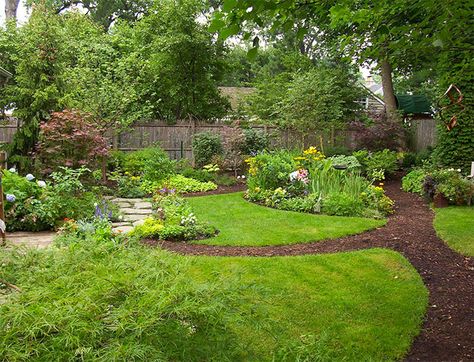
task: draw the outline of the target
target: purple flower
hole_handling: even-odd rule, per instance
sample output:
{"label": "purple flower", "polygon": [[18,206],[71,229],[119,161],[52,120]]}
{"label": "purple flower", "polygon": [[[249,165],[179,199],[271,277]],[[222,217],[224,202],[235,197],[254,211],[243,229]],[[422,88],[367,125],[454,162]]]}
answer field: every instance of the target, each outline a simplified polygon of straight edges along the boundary
{"label": "purple flower", "polygon": [[16,196],[12,194],[6,194],[6,199],[8,202],[12,202],[12,203],[16,201]]}

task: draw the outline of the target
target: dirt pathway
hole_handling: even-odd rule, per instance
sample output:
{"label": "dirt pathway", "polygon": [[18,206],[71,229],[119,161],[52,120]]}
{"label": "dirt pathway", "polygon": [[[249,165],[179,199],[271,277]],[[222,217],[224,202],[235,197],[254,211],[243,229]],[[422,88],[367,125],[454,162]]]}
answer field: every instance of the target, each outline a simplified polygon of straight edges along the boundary
{"label": "dirt pathway", "polygon": [[433,227],[434,214],[418,196],[400,191],[400,182],[391,182],[386,185],[387,194],[396,201],[396,212],[389,220],[387,226],[358,235],[320,242],[283,246],[253,247],[226,247],[166,242],[160,244],[163,248],[183,254],[194,255],[225,256],[283,256],[350,251],[378,247],[393,249],[403,254],[419,272],[430,293],[429,305],[422,332],[415,341],[406,359],[408,361],[474,361],[474,258],[464,257],[450,249],[443,241],[438,238]]}

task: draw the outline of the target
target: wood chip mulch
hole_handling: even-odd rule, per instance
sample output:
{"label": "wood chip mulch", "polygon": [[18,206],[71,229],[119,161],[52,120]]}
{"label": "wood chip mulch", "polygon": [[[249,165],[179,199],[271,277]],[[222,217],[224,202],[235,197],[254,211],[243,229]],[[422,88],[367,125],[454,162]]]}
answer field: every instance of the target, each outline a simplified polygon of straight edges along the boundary
{"label": "wood chip mulch", "polygon": [[265,257],[331,253],[350,251],[379,247],[392,249],[404,255],[418,271],[430,293],[429,304],[422,331],[415,340],[411,350],[406,357],[406,361],[474,361],[474,258],[465,257],[452,250],[437,236],[433,227],[434,213],[419,196],[401,191],[399,181],[387,182],[385,188],[387,193],[396,203],[394,215],[390,217],[386,226],[360,234],[331,240],[282,246],[244,247],[200,245],[184,243],[162,242],[154,243],[165,249],[187,255],[228,256],[261,256]]}

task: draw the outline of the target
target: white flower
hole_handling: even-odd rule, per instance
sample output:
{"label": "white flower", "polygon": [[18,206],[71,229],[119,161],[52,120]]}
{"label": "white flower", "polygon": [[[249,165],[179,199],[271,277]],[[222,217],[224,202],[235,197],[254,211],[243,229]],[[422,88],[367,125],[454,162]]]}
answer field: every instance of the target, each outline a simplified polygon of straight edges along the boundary
{"label": "white flower", "polygon": [[8,170],[8,171],[12,173],[17,173],[17,170],[13,167]]}
{"label": "white flower", "polygon": [[241,177],[242,176],[237,176],[237,179],[240,179]]}
{"label": "white flower", "polygon": [[295,171],[289,174],[290,181],[292,181],[292,182],[296,180],[297,180],[298,174],[299,174],[298,171]]}
{"label": "white flower", "polygon": [[93,206],[96,207],[98,206],[98,203],[94,203]]}
{"label": "white flower", "polygon": [[42,188],[46,187],[46,182],[41,180],[39,181],[37,181],[37,185]]}
{"label": "white flower", "polygon": [[461,169],[457,169],[457,172],[461,172]]}
{"label": "white flower", "polygon": [[24,177],[29,181],[31,181],[35,179],[35,178],[32,174],[28,174]]}
{"label": "white flower", "polygon": [[241,178],[244,179],[247,177],[244,175],[242,175]]}

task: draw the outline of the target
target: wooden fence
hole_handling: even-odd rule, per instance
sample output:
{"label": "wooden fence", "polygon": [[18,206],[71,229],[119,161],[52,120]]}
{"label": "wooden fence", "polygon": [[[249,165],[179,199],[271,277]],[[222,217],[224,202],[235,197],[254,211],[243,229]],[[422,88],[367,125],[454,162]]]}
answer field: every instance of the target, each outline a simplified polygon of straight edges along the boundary
{"label": "wooden fence", "polygon": [[[136,124],[130,130],[126,131],[115,137],[110,136],[114,148],[125,151],[131,151],[158,144],[166,151],[172,159],[179,159],[183,158],[192,159],[192,139],[195,134],[203,132],[210,132],[218,134],[225,138],[227,134],[225,125],[183,121],[170,125],[160,121]],[[270,137],[272,147],[299,148],[314,145],[324,149],[331,146],[344,146],[351,149],[354,142],[355,135],[349,131],[336,133],[326,132],[314,133],[306,135],[293,131],[279,129],[275,127],[263,126],[254,126],[253,128],[267,133]],[[414,130],[414,150],[419,151],[435,144],[435,121],[431,119],[412,120],[412,126]],[[13,137],[19,126],[18,122],[14,119],[10,119],[0,123],[0,143],[8,143],[12,141]]]}

